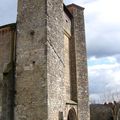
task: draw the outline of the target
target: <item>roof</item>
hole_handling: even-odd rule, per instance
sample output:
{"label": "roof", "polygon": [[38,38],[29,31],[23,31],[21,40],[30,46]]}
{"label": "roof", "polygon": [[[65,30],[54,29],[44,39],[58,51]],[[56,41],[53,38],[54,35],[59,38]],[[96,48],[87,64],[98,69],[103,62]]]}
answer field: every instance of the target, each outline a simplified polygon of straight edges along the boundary
{"label": "roof", "polygon": [[69,7],[75,7],[79,9],[84,10],[85,8],[80,6],[73,3],[66,6]]}
{"label": "roof", "polygon": [[9,27],[15,29],[16,27],[16,23],[10,23],[12,24],[8,24],[6,25],[0,26],[0,29]]}

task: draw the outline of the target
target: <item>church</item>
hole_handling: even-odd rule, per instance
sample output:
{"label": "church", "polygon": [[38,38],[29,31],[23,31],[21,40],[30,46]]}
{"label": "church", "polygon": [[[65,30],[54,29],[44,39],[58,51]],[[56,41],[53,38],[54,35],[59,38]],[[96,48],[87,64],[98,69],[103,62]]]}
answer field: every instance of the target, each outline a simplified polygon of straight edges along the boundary
{"label": "church", "polygon": [[79,6],[75,4],[65,5],[63,4],[63,0],[18,0],[18,7],[17,22],[8,25],[0,26],[0,120],[90,120],[89,109],[88,79],[87,71],[87,67],[86,46],[85,37],[84,14],[84,8]]}

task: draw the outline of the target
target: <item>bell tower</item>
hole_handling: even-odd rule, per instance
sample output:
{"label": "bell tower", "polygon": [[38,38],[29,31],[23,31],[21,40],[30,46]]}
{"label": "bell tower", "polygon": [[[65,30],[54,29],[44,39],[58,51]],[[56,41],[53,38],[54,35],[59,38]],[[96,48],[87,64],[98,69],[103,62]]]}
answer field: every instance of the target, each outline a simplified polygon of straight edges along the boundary
{"label": "bell tower", "polygon": [[59,112],[64,110],[64,45],[63,22],[63,0],[18,0],[18,8],[17,27],[17,31],[16,54],[16,88],[15,105],[16,103],[15,110],[15,120],[59,120]]}
{"label": "bell tower", "polygon": [[3,26],[0,26],[0,97],[0,120],[89,120],[90,118],[89,114],[88,93],[87,66],[86,47],[85,38],[84,15],[84,8],[77,5],[73,4],[66,6],[63,4],[63,0],[18,0],[18,10],[17,23]]}
{"label": "bell tower", "polygon": [[[5,120],[70,120],[89,120],[90,116],[89,116],[88,93],[87,67],[86,48],[85,38],[84,19],[84,8],[77,5],[73,4],[66,6],[63,4],[63,0],[18,0],[18,11],[17,22],[14,26],[8,25],[0,28],[0,44],[1,46],[0,51],[0,96],[2,96],[2,100],[0,100],[0,110],[2,113],[2,118]],[[4,70],[4,65],[6,65],[5,68]],[[7,51],[5,52],[1,52],[2,51]]]}

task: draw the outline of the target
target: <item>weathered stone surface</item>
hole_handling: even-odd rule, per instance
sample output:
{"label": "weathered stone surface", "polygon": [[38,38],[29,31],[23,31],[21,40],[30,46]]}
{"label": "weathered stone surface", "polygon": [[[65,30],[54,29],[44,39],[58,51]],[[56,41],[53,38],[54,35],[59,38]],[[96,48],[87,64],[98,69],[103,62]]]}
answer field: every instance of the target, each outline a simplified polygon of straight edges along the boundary
{"label": "weathered stone surface", "polygon": [[[68,10],[63,4],[63,0],[36,0],[32,1],[28,0],[19,0],[18,3],[17,31],[17,36],[15,44],[11,44],[11,43],[7,37],[12,35],[7,33],[4,35],[0,30],[0,46],[5,45],[4,47],[0,48],[0,80],[4,79],[7,83],[2,92],[2,94],[0,90],[0,95],[3,94],[3,102],[1,103],[2,109],[0,108],[4,116],[7,115],[3,120],[13,120],[9,116],[13,114],[10,109],[6,109],[14,102],[14,93],[15,95],[14,120],[69,120],[71,116],[72,118],[80,120],[89,120],[88,94],[87,68],[86,59],[86,52],[84,22],[83,13],[83,9],[76,5],[72,5],[68,6]],[[12,94],[10,93],[11,89],[7,89],[12,87]],[[0,86],[1,87],[3,83],[0,81]],[[7,46],[9,48],[7,52]],[[15,78],[15,84],[13,83]],[[16,91],[14,91],[14,86]],[[4,54],[3,51],[6,51]],[[13,105],[12,110],[13,112]]]}
{"label": "weathered stone surface", "polygon": [[67,34],[67,36],[68,34],[70,38],[71,34],[71,20],[65,12],[64,11],[64,16],[63,14],[64,21],[63,26],[64,30]]}
{"label": "weathered stone surface", "polygon": [[77,83],[77,94],[78,110],[78,119],[81,120],[89,120],[90,116],[89,118],[89,108],[88,99],[89,101],[88,96],[88,88],[87,65],[86,49],[85,38],[85,32],[84,21],[83,10],[84,10],[83,8],[73,4],[71,5],[69,5],[68,8],[73,15],[73,21],[72,26],[73,24],[72,29],[73,29],[72,34],[73,38],[75,41],[75,53],[76,59],[75,57],[76,61],[76,71],[77,77],[76,75]]}
{"label": "weathered stone surface", "polygon": [[47,72],[48,90],[48,119],[51,120],[58,120],[59,118],[59,112],[62,111],[63,113],[64,105],[64,42],[63,25],[63,0],[47,0],[47,42]]}
{"label": "weathered stone surface", "polygon": [[2,26],[0,30],[0,120],[12,120],[13,118],[13,114],[14,98],[14,75],[13,71],[14,67],[14,42],[16,33],[15,30],[16,30],[15,28],[15,24],[9,24],[11,25]]}
{"label": "weathered stone surface", "polygon": [[46,120],[48,115],[47,108],[47,103],[48,105],[47,99],[48,95],[47,94],[47,53],[46,55],[47,48],[47,44],[46,25],[47,21],[46,10],[46,0],[36,0],[32,1],[26,0],[19,0],[18,3],[18,10],[17,29],[17,33],[16,60],[16,90],[17,92],[15,102],[16,106],[15,107],[15,120]]}

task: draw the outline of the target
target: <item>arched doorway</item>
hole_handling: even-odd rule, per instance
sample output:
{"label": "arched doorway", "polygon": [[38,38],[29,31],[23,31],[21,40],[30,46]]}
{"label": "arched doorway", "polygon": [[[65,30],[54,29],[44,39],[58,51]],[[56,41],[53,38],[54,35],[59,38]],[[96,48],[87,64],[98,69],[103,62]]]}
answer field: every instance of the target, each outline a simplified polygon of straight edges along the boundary
{"label": "arched doorway", "polygon": [[69,111],[67,120],[77,120],[77,117],[76,112],[74,108],[71,108]]}

